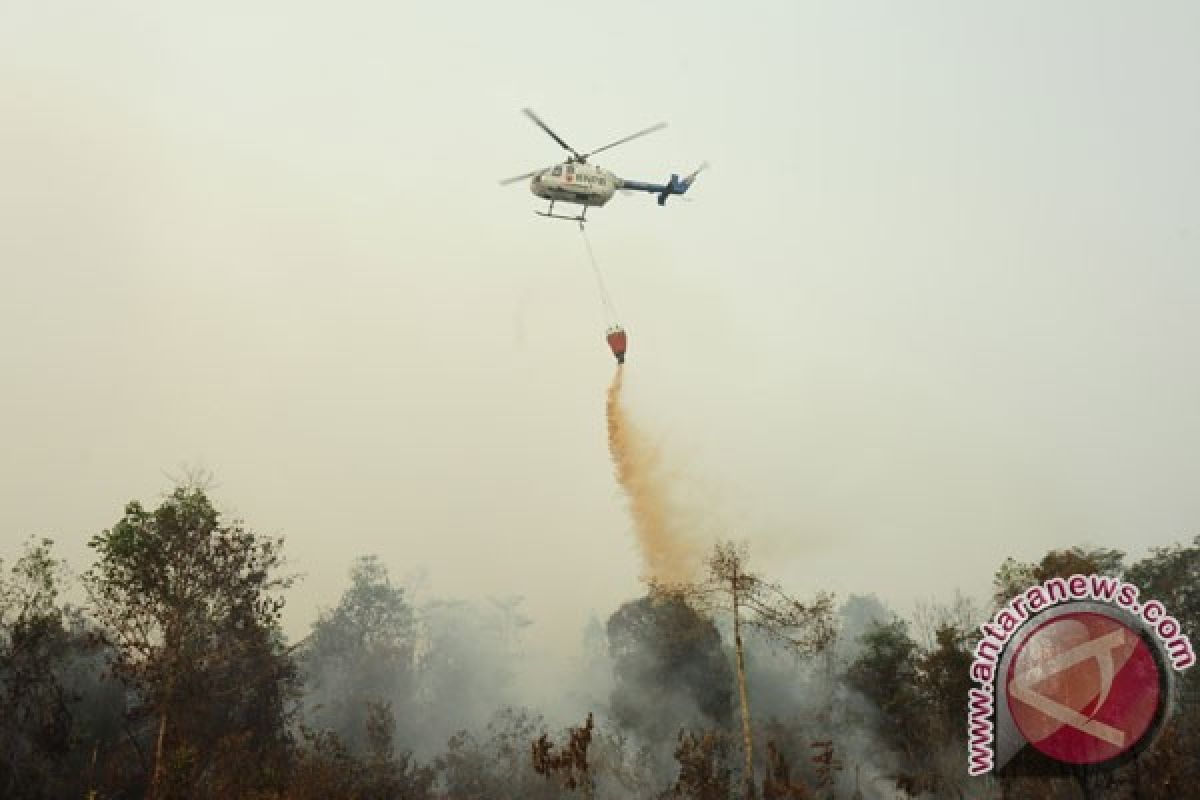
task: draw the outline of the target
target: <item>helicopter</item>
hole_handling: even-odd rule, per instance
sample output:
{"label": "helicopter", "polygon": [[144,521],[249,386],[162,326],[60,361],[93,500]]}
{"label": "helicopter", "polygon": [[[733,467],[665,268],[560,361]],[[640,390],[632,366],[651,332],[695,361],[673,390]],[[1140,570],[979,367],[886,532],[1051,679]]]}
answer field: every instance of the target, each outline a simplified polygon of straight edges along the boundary
{"label": "helicopter", "polygon": [[[583,154],[578,153],[528,107],[522,112],[569,153],[570,157],[562,163],[536,170],[501,181],[500,185],[508,185],[528,179],[533,194],[550,202],[547,211],[535,211],[539,216],[580,222],[581,228],[586,219],[587,208],[605,206],[617,190],[642,191],[657,195],[658,204],[663,206],[671,195],[685,195],[699,173],[709,165],[705,163],[683,179],[673,173],[664,185],[623,179],[610,171],[588,163],[587,159],[593,155],[665,128],[667,123],[659,123]],[[579,216],[556,214],[553,209],[556,202],[576,204],[582,207]]]}

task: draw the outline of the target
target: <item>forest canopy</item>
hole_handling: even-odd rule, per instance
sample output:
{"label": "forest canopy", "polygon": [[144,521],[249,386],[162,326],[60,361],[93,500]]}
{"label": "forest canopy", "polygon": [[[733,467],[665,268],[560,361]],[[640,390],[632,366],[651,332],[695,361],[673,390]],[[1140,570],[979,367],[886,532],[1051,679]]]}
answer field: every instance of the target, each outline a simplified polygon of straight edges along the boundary
{"label": "forest canopy", "polygon": [[[150,508],[131,501],[111,526],[89,539],[94,561],[75,579],[49,538],[31,539],[0,563],[0,791],[4,798],[403,798],[640,798],[987,797],[1024,798],[1179,797],[1179,787],[1200,784],[1200,695],[1194,675],[1185,672],[1171,717],[1155,745],[1115,772],[966,778],[965,723],[971,652],[990,609],[961,596],[900,615],[870,596],[835,600],[815,587],[782,587],[751,569],[752,552],[726,543],[715,546],[709,579],[688,585],[650,586],[586,631],[577,674],[563,676],[563,700],[552,709],[530,707],[512,688],[530,621],[516,596],[480,602],[420,599],[392,579],[389,565],[367,553],[347,564],[349,582],[336,605],[322,611],[301,640],[290,641],[281,627],[287,589],[293,585],[282,539],[264,536],[218,512],[205,490],[184,485]],[[1008,560],[997,566],[991,601],[998,604],[1031,583],[1084,571],[1120,575],[1167,605],[1190,633],[1200,620],[1200,537],[1130,562],[1118,551],[1078,547],[1047,552],[1037,563]]]}

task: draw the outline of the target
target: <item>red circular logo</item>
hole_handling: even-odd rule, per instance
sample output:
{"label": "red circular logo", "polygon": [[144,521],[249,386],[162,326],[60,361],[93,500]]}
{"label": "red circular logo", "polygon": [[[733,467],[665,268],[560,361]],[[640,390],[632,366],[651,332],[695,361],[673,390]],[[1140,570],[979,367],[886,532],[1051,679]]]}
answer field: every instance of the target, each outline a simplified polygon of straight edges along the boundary
{"label": "red circular logo", "polygon": [[1063,614],[1038,627],[1021,644],[1009,666],[1006,689],[1011,716],[1024,738],[1045,755],[1060,761],[1075,764],[1095,764],[1113,759],[1135,748],[1152,732],[1166,693],[1163,676],[1152,651],[1139,634],[1119,620],[1102,613],[1088,611]]}

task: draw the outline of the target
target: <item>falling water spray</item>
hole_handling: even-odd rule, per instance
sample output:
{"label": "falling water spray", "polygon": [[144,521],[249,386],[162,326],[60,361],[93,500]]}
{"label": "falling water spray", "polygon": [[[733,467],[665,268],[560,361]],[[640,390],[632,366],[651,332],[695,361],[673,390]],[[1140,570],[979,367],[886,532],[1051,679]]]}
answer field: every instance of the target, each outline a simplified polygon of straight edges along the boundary
{"label": "falling water spray", "polygon": [[670,479],[663,466],[660,450],[630,419],[622,398],[624,366],[618,366],[607,396],[608,441],[617,479],[628,498],[637,538],[645,564],[646,578],[668,583],[692,580],[696,562],[693,548],[686,534],[672,522],[677,517],[671,512]]}

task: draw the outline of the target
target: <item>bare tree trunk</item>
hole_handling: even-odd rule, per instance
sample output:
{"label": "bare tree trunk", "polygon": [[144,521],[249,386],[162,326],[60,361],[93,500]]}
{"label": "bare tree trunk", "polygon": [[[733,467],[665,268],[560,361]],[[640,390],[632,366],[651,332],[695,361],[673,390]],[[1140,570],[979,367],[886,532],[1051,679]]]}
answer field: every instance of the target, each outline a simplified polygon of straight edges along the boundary
{"label": "bare tree trunk", "polygon": [[91,756],[87,781],[87,791],[85,797],[89,800],[94,800],[97,796],[97,791],[95,787],[95,775],[98,756],[99,741],[95,740],[93,750]]}
{"label": "bare tree trunk", "polygon": [[167,724],[167,713],[163,712],[160,718],[160,723],[156,745],[153,771],[150,784],[147,795],[147,800],[157,800],[159,784],[161,776],[165,735]]}
{"label": "bare tree trunk", "polygon": [[740,619],[738,601],[738,587],[735,579],[733,583],[733,612],[736,658],[736,672],[738,684],[741,713],[744,760],[744,784],[747,797],[753,797],[754,787],[753,747],[752,740],[751,723],[745,674],[744,653],[743,644],[740,632]]}
{"label": "bare tree trunk", "polygon": [[1093,796],[1092,787],[1090,777],[1091,774],[1089,768],[1085,765],[1077,765],[1070,771],[1080,789],[1083,800],[1092,800]]}

